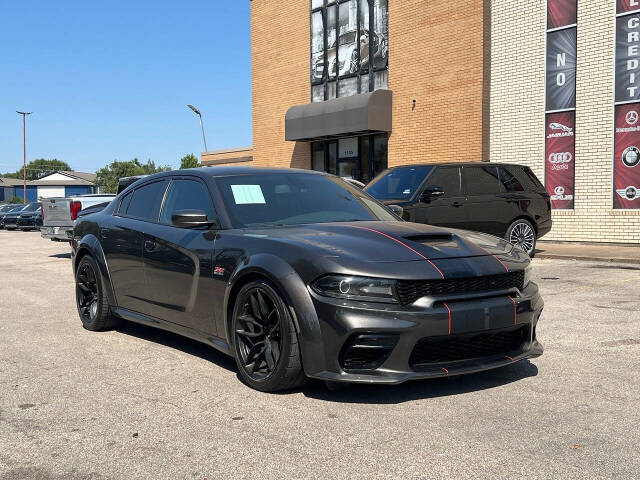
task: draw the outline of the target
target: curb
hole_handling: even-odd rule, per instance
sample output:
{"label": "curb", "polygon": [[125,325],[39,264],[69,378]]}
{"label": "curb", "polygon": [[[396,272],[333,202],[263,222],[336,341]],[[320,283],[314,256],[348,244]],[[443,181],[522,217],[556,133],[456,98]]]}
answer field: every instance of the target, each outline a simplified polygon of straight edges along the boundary
{"label": "curb", "polygon": [[601,257],[587,256],[560,254],[537,252],[535,258],[557,259],[570,260],[576,260],[597,262],[612,263],[640,264],[640,258]]}

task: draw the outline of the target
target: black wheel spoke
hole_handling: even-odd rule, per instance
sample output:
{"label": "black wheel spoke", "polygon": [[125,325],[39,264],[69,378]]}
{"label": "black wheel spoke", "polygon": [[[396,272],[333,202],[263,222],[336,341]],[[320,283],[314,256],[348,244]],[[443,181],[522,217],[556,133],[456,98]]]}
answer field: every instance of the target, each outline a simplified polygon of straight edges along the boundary
{"label": "black wheel spoke", "polygon": [[76,279],[76,292],[78,309],[82,318],[86,321],[90,321],[97,311],[97,307],[99,298],[97,284],[96,273],[89,263],[81,263]]}
{"label": "black wheel spoke", "polygon": [[250,377],[256,380],[260,380],[268,377],[275,371],[282,351],[281,342],[281,317],[277,297],[270,291],[261,287],[255,287],[248,291],[238,300],[243,303],[235,310],[235,334],[239,364]]}

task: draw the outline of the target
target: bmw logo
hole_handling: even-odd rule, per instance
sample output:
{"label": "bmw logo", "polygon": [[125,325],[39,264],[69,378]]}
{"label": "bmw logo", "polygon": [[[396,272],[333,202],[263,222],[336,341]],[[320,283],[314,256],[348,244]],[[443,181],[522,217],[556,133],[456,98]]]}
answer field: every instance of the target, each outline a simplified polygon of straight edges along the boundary
{"label": "bmw logo", "polygon": [[640,162],[640,151],[636,146],[631,146],[624,150],[622,156],[622,160],[624,164],[628,167],[633,167],[637,166]]}

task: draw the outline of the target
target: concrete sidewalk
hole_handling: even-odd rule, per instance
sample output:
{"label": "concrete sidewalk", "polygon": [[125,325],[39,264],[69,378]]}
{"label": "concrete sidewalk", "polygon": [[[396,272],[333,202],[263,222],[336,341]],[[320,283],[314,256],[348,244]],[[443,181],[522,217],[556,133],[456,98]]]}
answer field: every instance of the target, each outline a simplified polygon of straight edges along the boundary
{"label": "concrete sidewalk", "polygon": [[571,259],[593,261],[640,264],[640,245],[593,244],[579,243],[564,243],[539,241],[536,247],[536,258]]}

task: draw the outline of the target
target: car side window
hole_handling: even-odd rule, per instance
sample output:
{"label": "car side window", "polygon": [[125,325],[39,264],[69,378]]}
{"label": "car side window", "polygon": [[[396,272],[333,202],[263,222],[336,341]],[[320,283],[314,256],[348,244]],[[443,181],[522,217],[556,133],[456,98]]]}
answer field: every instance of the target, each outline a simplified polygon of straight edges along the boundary
{"label": "car side window", "polygon": [[167,185],[166,179],[141,186],[134,191],[125,215],[148,221],[157,221],[163,196]]}
{"label": "car side window", "polygon": [[523,192],[524,188],[520,181],[505,168],[503,167],[498,167],[501,184],[504,192]]}
{"label": "car side window", "polygon": [[169,225],[172,223],[172,216],[174,212],[181,210],[201,210],[206,213],[209,220],[213,219],[214,215],[210,196],[205,185],[199,181],[193,180],[177,179],[172,182],[167,193],[160,218],[161,223]]}
{"label": "car side window", "polygon": [[130,192],[122,198],[119,205],[118,212],[120,214],[125,214],[127,210],[132,196],[132,192]]}
{"label": "car side window", "polygon": [[463,172],[464,179],[468,195],[480,195],[500,193],[501,189],[499,181],[499,175],[497,167],[491,166],[478,167],[472,166],[470,167],[464,167]]}
{"label": "car side window", "polygon": [[462,195],[460,167],[437,167],[433,173],[429,177],[426,184],[428,186],[433,186],[442,187],[444,191],[444,197],[453,197]]}

